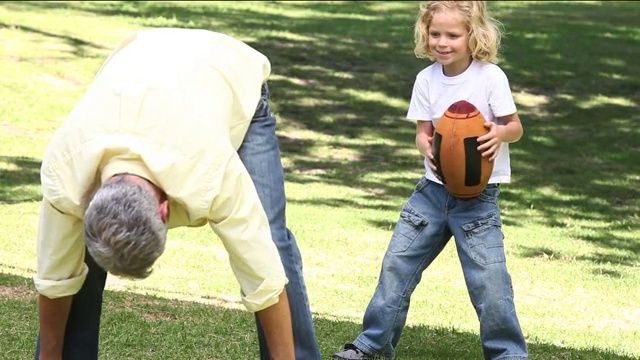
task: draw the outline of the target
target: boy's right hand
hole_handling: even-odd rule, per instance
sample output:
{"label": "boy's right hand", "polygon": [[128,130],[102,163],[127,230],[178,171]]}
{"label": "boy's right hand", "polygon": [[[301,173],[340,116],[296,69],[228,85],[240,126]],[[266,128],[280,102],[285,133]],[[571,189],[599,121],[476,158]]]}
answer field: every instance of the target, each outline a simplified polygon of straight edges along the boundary
{"label": "boy's right hand", "polygon": [[416,140],[417,147],[420,153],[420,154],[424,156],[426,160],[428,165],[435,174],[437,168],[435,165],[433,152],[432,149],[433,137],[422,133],[424,134],[418,134]]}

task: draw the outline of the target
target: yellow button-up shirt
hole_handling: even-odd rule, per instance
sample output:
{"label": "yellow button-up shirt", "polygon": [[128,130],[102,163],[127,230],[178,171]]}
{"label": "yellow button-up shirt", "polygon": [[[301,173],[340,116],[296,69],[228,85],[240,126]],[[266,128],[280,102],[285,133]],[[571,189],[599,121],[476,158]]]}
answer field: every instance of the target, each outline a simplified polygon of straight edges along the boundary
{"label": "yellow button-up shirt", "polygon": [[124,39],[109,56],[84,95],[54,135],[44,154],[41,171],[43,197],[37,241],[37,274],[34,279],[37,292],[50,298],[72,295],[79,291],[88,272],[84,261],[83,219],[86,200],[107,178],[119,173],[129,173],[144,177],[165,191],[170,201],[169,227],[210,225],[223,242],[230,256],[231,267],[240,285],[243,304],[250,311],[258,311],[274,304],[287,281],[279,255],[271,237],[268,221],[252,181],[237,153],[261,96],[261,85],[270,75],[270,62],[265,56],[247,45],[226,35],[204,30],[159,28],[134,32]]}

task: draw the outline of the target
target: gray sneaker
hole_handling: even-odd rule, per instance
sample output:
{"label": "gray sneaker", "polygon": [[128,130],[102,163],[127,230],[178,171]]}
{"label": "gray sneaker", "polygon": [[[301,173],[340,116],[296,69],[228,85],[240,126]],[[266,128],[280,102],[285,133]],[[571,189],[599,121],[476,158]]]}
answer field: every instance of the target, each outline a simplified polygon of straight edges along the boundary
{"label": "gray sneaker", "polygon": [[333,354],[332,357],[334,359],[359,359],[366,360],[375,359],[375,357],[370,356],[363,352],[354,345],[350,343],[344,346],[344,350],[340,352]]}

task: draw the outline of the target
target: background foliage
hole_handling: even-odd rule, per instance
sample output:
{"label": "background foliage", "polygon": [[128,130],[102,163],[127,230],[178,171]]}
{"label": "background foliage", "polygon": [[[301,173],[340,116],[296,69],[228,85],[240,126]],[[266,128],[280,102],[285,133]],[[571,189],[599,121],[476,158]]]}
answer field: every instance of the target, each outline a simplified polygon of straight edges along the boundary
{"label": "background foliage", "polygon": [[[270,85],[287,176],[288,222],[302,249],[306,278],[320,346],[326,358],[359,333],[361,317],[376,284],[380,263],[400,209],[424,170],[414,145],[414,125],[404,119],[416,73],[429,64],[413,55],[413,28],[418,2],[334,2],[121,2],[0,2],[0,307],[0,359],[30,359],[38,327],[32,278],[35,267],[35,241],[38,213],[40,160],[48,139],[80,97],[111,48],[129,31],[149,27],[204,28],[236,36],[266,54],[274,65]],[[514,282],[517,310],[534,359],[634,359],[640,357],[640,260],[640,231],[639,92],[640,8],[633,2],[616,1],[588,2],[490,2],[490,10],[506,25],[500,65],[509,77],[526,135],[512,147],[513,183],[504,187],[501,197],[508,263]],[[242,309],[224,248],[208,228],[171,230],[169,246],[151,279],[133,283],[111,277],[106,295],[102,337],[102,356],[106,359],[247,359],[258,353],[252,316]],[[399,359],[481,359],[477,320],[467,295],[453,244],[448,246],[425,274],[412,299],[408,323],[398,349]]]}

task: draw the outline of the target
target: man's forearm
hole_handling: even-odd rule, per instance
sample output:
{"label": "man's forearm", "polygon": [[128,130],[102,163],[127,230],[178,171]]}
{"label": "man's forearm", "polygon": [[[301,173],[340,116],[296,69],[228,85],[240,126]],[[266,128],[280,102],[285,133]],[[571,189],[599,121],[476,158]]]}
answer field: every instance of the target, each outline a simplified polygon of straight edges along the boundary
{"label": "man's forearm", "polygon": [[39,295],[38,303],[40,330],[40,356],[38,360],[61,359],[62,355],[65,331],[72,300],[72,296],[63,297],[54,299],[50,299],[43,295]]}
{"label": "man's forearm", "polygon": [[277,360],[293,360],[295,356],[290,311],[286,291],[283,290],[280,295],[278,303],[255,313],[257,317],[264,333],[271,358]]}

